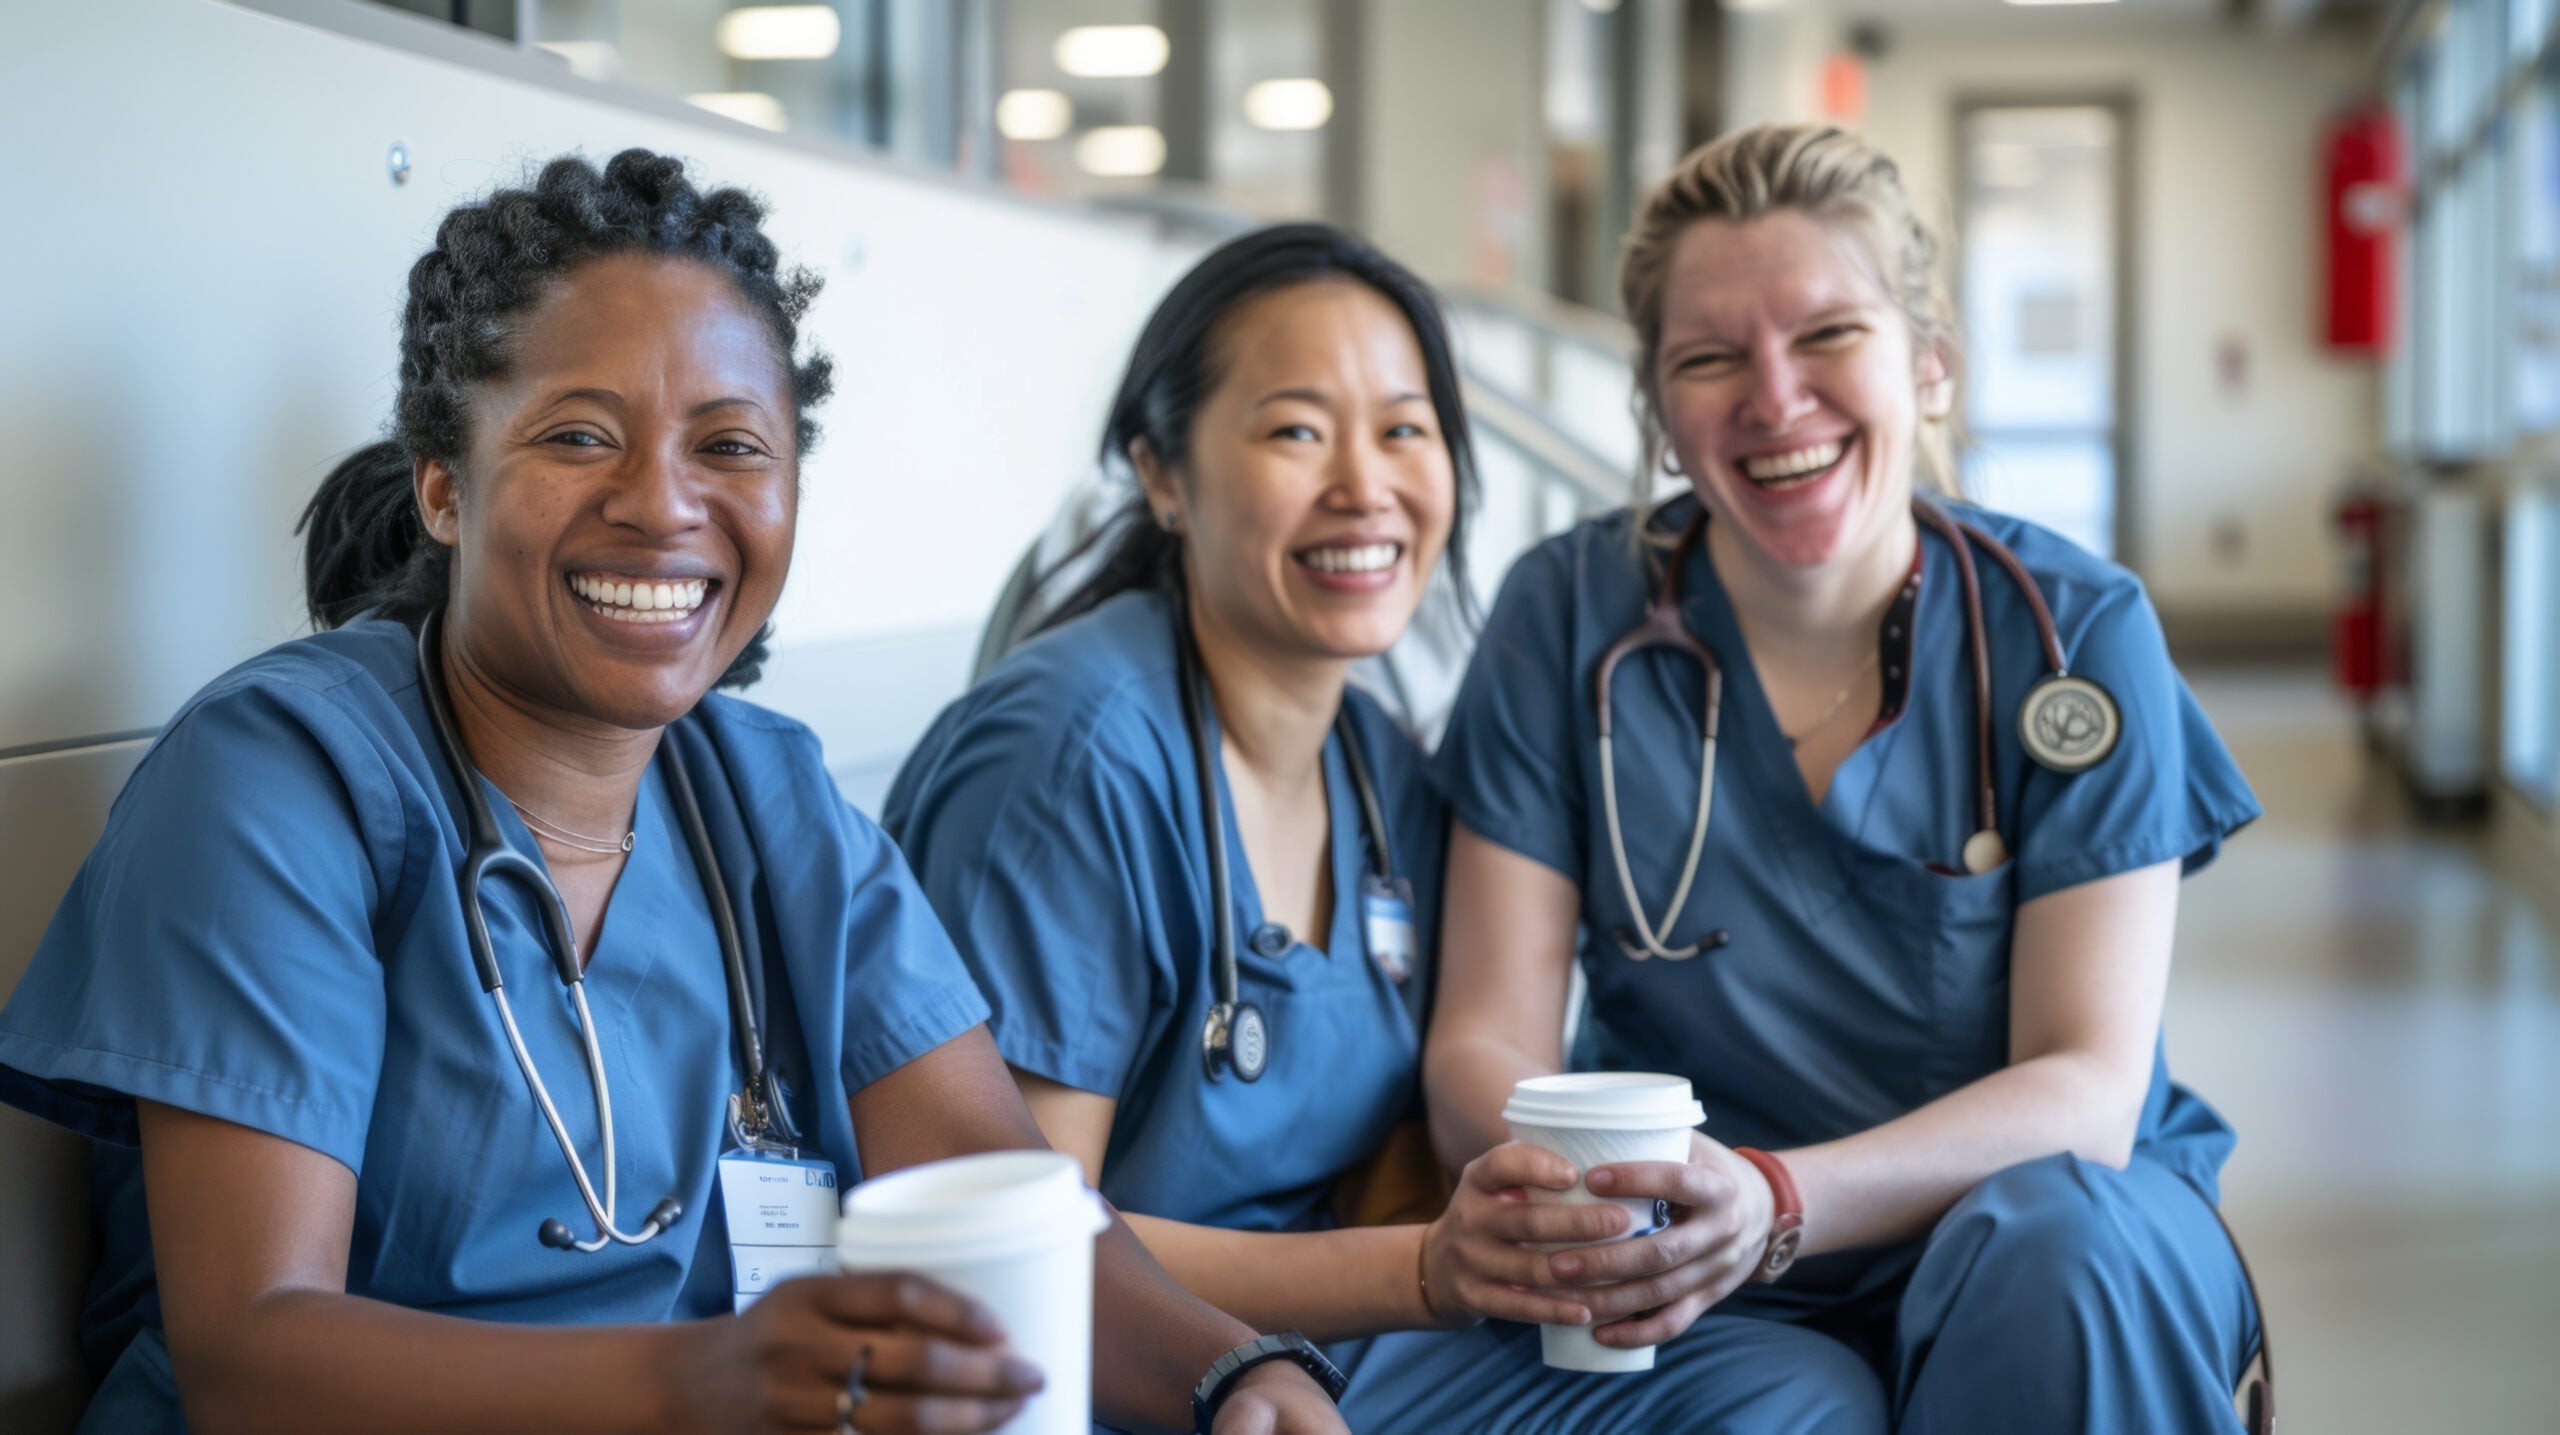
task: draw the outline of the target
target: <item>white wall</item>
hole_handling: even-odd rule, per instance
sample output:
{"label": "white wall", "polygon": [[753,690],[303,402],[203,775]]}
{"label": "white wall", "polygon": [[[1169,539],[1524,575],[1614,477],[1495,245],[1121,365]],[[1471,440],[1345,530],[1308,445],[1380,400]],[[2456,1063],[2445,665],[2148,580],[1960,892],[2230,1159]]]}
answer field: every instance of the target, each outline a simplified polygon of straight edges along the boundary
{"label": "white wall", "polygon": [[[2135,98],[2134,459],[2135,555],[2162,609],[2181,615],[2294,616],[2323,607],[2332,584],[2326,512],[2332,489],[2353,460],[2378,448],[2379,378],[2371,364],[2330,358],[2317,346],[2318,141],[2325,119],[2349,97],[2363,54],[2349,42],[2308,32],[2270,34],[2232,27],[2210,17],[2094,18],[2082,24],[2048,12],[2025,24],[1896,25],[1893,50],[1870,68],[1866,132],[1896,158],[1926,213],[1944,223],[1953,216],[1954,108],[1959,97],[2119,92]],[[2236,337],[2249,356],[2246,390],[2230,395],[2218,385],[2216,349]],[[2228,525],[2241,535],[2237,553],[2218,550],[2213,535]]]}
{"label": "white wall", "polygon": [[[302,629],[295,516],[334,459],[380,433],[395,385],[396,327],[405,273],[443,210],[557,152],[645,145],[691,156],[699,178],[746,184],[771,198],[778,242],[829,280],[807,332],[837,358],[837,395],[821,414],[828,437],[807,465],[797,562],[779,611],[778,704],[817,721],[841,765],[893,753],[965,676],[966,642],[1009,567],[1089,453],[1128,341],[1187,255],[1135,227],[821,152],[660,101],[620,102],[602,87],[510,77],[209,0],[121,0],[111,5],[0,6],[0,108],[10,213],[0,243],[0,661],[0,749],[156,725],[215,672]],[[355,0],[298,0],[303,11],[501,65],[512,53]],[[415,158],[408,184],[390,182],[384,155],[399,140]],[[897,659],[885,678],[845,658],[869,645]]]}

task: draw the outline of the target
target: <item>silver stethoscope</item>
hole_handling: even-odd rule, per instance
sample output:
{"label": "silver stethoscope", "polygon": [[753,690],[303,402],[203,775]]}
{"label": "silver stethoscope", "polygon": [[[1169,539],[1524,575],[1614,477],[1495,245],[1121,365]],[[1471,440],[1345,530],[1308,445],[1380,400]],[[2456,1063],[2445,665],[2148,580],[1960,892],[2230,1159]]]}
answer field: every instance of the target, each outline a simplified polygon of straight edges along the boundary
{"label": "silver stethoscope", "polygon": [[[624,1232],[615,1225],[617,1157],[609,1085],[564,903],[542,867],[506,844],[461,741],[443,676],[440,609],[424,619],[418,641],[421,676],[433,727],[469,817],[469,846],[457,881],[466,933],[481,984],[492,997],[518,1067],[560,1149],[598,1234],[580,1241],[561,1219],[544,1219],[537,1233],[541,1243],[556,1249],[593,1252],[612,1244],[641,1245],[672,1227],[684,1210],[672,1195],[658,1202],[636,1232]],[[601,1199],[527,1048],[511,1010],[480,900],[480,884],[491,876],[513,877],[533,894],[555,974],[570,994],[583,1043],[602,1138],[603,1192]],[[766,1064],[743,950],[722,875],[683,761],[670,745],[665,747],[669,784],[715,926],[726,969],[734,1035],[746,1085],[729,1099],[731,1135],[745,1145],[797,1144],[776,1074]]]}
{"label": "silver stethoscope", "polygon": [[[1607,648],[1596,671],[1595,697],[1604,812],[1611,853],[1634,930],[1613,933],[1629,958],[1687,959],[1730,940],[1721,928],[1683,947],[1668,944],[1695,885],[1713,803],[1722,685],[1720,665],[1712,652],[1691,633],[1682,614],[1682,573],[1702,542],[1709,514],[1702,505],[1681,532],[1641,621]],[[2000,832],[1993,770],[1992,675],[1974,548],[1988,554],[2006,570],[2030,607],[2048,673],[2025,694],[2016,719],[2022,747],[2039,765],[2066,776],[2091,768],[2112,753],[2123,730],[2120,708],[2102,684],[2069,672],[2048,604],[2037,582],[2006,544],[1915,494],[1913,513],[1947,542],[1956,560],[1966,613],[1976,712],[1976,830],[1961,849],[1964,868],[1977,875],[1997,869],[2010,855]],[[1629,863],[1618,803],[1612,740],[1612,677],[1622,658],[1655,645],[1673,648],[1694,658],[1703,670],[1702,758],[1696,814],[1678,884],[1659,926],[1647,918]]]}
{"label": "silver stethoscope", "polygon": [[[1271,1048],[1269,1020],[1257,1005],[1241,999],[1223,806],[1217,764],[1204,717],[1210,702],[1190,630],[1187,605],[1176,595],[1173,624],[1182,712],[1195,766],[1210,873],[1215,995],[1202,1029],[1202,1056],[1209,1081],[1218,1081],[1230,1070],[1246,1083],[1257,1081],[1266,1069]],[[1333,723],[1357,797],[1366,834],[1372,878],[1391,888],[1397,881],[1386,827],[1362,746],[1350,720],[1347,701]]]}

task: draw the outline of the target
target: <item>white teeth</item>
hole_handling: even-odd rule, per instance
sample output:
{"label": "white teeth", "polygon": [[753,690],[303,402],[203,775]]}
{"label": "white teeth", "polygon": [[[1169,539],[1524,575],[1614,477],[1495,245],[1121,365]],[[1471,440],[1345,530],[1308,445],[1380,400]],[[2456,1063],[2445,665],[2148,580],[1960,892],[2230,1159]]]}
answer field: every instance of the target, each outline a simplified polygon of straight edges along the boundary
{"label": "white teeth", "polygon": [[671,582],[616,581],[589,574],[573,574],[570,579],[572,589],[602,614],[620,621],[654,623],[682,621],[699,608],[707,594],[708,580],[687,580]]}
{"label": "white teeth", "polygon": [[1389,543],[1356,546],[1312,549],[1302,555],[1303,561],[1319,571],[1338,573],[1366,573],[1384,570],[1392,565],[1400,555],[1401,545]]}
{"label": "white teeth", "polygon": [[1844,443],[1832,441],[1786,453],[1745,459],[1741,465],[1746,476],[1756,482],[1770,482],[1822,471],[1837,463],[1844,451]]}

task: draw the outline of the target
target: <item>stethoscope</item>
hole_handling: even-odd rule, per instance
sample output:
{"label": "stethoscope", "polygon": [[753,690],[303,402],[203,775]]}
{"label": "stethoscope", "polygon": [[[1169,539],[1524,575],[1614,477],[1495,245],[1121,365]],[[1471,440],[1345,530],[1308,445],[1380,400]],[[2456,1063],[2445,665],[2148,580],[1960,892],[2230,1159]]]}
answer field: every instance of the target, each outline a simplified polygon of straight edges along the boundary
{"label": "stethoscope", "polygon": [[[1187,605],[1176,595],[1173,624],[1181,705],[1201,796],[1202,822],[1209,863],[1216,997],[1204,1021],[1201,1040],[1203,1062],[1209,1081],[1220,1081],[1229,1069],[1244,1082],[1257,1082],[1267,1066],[1272,1041],[1268,1019],[1257,1005],[1241,999],[1223,806],[1216,758],[1203,716],[1210,702],[1191,633]],[[1333,721],[1366,830],[1371,877],[1386,887],[1398,882],[1385,824],[1363,748],[1350,721],[1347,702]]]}
{"label": "stethoscope", "polygon": [[[1662,578],[1640,622],[1606,649],[1596,671],[1595,696],[1604,814],[1612,857],[1634,930],[1614,933],[1623,952],[1633,959],[1683,960],[1730,940],[1721,928],[1683,947],[1668,943],[1695,885],[1712,810],[1722,687],[1720,663],[1691,632],[1682,615],[1682,574],[1703,540],[1708,514],[1701,505],[1674,543]],[[1960,853],[1966,870],[1979,875],[1996,869],[2010,857],[1998,823],[1998,802],[1993,775],[1992,675],[1979,579],[1972,551],[1978,547],[2007,571],[2031,610],[2048,672],[2021,701],[2017,722],[2021,744],[2035,762],[2065,776],[2091,768],[2111,754],[2123,730],[2120,708],[2102,684],[2069,672],[2051,612],[2039,585],[2005,543],[1915,494],[1913,513],[1943,538],[1955,556],[1966,614],[1976,711],[1976,829]],[[1627,856],[1614,773],[1611,681],[1620,661],[1638,650],[1658,645],[1686,653],[1698,662],[1703,673],[1702,756],[1696,814],[1678,884],[1659,926],[1648,919]]]}
{"label": "stethoscope", "polygon": [[[537,1233],[541,1243],[557,1249],[594,1252],[614,1243],[639,1246],[672,1227],[684,1210],[672,1195],[658,1202],[635,1233],[616,1227],[616,1141],[608,1081],[564,904],[542,866],[506,845],[460,739],[442,671],[440,609],[422,622],[418,643],[422,683],[436,735],[469,817],[469,846],[457,881],[466,933],[482,987],[492,997],[519,1070],[561,1150],[598,1235],[579,1241],[561,1219],[544,1219]],[[533,894],[555,973],[571,996],[590,1074],[603,1148],[603,1194],[601,1200],[523,1039],[507,998],[478,891],[490,876],[510,876]],[[665,746],[669,784],[711,913],[726,969],[734,1035],[746,1085],[730,1098],[729,1123],[733,1137],[748,1146],[797,1144],[777,1076],[766,1064],[745,957],[722,874],[684,763],[671,746]]]}

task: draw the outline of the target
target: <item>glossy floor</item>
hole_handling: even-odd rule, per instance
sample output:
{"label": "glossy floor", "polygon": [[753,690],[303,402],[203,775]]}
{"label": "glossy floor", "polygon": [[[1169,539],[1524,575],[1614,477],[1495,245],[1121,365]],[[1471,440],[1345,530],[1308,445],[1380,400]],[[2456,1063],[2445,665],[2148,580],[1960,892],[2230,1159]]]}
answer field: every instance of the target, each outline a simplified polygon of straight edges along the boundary
{"label": "glossy floor", "polygon": [[2167,1025],[2173,1070],[2230,1116],[2242,1139],[2226,1174],[2226,1213],[2241,1233],[2270,1310],[2284,1430],[2330,1435],[2447,1431],[2560,1435],[2560,857],[2531,834],[2421,825],[2316,674],[2205,673],[2195,687],[2256,787],[2268,814],[2185,888]]}

